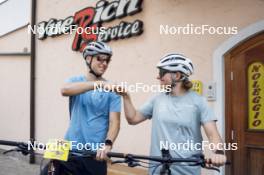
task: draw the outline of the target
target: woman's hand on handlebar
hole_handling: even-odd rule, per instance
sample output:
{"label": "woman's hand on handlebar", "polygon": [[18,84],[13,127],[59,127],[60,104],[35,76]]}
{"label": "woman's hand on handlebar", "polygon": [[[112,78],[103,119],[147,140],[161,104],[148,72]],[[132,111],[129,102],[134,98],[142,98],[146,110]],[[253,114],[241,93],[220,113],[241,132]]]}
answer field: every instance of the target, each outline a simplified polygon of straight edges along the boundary
{"label": "woman's hand on handlebar", "polygon": [[226,161],[227,163],[227,159],[226,155],[222,154],[211,153],[208,157],[205,158],[206,166],[206,167],[210,167],[214,166],[219,167],[225,165]]}

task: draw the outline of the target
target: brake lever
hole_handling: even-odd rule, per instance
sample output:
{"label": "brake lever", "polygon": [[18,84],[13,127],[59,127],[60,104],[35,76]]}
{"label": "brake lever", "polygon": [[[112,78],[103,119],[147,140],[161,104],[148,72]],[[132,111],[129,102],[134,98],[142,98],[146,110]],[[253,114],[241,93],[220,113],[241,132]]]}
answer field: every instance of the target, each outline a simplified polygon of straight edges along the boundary
{"label": "brake lever", "polygon": [[133,167],[140,166],[140,165],[137,160],[136,160],[131,157],[128,157],[124,160],[117,160],[112,162],[111,164],[124,163],[126,163],[129,167]]}
{"label": "brake lever", "polygon": [[220,173],[220,169],[215,167],[206,167],[206,164],[204,155],[201,155],[200,158],[201,158],[201,162],[200,163],[201,167],[206,169],[218,171],[216,172]]}
{"label": "brake lever", "polygon": [[118,160],[116,161],[112,161],[111,164],[112,164],[125,163],[126,163],[126,162],[122,160]]}
{"label": "brake lever", "polygon": [[128,162],[128,166],[131,167],[141,166],[140,165],[140,164],[136,162],[132,161],[133,162]]}
{"label": "brake lever", "polygon": [[207,166],[203,167],[203,168],[211,170],[214,170],[218,172],[219,173],[220,173],[220,169],[215,167],[205,167]]}

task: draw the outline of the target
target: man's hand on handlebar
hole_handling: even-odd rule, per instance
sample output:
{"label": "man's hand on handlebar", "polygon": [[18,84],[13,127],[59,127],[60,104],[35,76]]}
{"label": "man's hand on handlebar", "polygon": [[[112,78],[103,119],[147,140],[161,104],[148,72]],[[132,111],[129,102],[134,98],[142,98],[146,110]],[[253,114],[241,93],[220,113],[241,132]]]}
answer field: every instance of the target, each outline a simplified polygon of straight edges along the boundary
{"label": "man's hand on handlebar", "polygon": [[105,146],[101,148],[98,150],[97,149],[96,160],[101,161],[107,160],[110,158],[107,157],[107,153],[111,151],[112,147],[108,145],[105,145]]}

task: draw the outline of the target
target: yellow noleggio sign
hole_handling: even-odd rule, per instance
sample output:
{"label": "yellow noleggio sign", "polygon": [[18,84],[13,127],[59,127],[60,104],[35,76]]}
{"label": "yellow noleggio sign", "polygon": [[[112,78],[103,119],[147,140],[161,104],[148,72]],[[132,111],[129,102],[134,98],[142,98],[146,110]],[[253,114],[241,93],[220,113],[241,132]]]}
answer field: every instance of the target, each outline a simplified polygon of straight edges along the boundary
{"label": "yellow noleggio sign", "polygon": [[202,95],[202,82],[198,80],[193,80],[191,81],[193,84],[192,90],[196,92],[200,95]]}
{"label": "yellow noleggio sign", "polygon": [[249,106],[248,107],[249,115],[248,119],[249,123],[248,122],[249,129],[263,130],[264,128],[264,67],[263,63],[259,62],[256,62],[251,64],[248,68],[248,102]]}
{"label": "yellow noleggio sign", "polygon": [[46,149],[44,154],[44,158],[49,159],[53,159],[57,160],[66,161],[68,160],[68,157],[70,149],[71,146],[69,141],[56,139],[50,139],[46,145]]}

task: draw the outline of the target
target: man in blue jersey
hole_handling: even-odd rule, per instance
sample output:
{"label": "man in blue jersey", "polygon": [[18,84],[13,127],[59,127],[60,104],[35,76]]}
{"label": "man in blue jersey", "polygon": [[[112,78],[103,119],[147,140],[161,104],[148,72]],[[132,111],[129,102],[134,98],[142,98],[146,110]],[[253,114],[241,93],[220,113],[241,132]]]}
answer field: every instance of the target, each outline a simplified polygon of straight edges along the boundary
{"label": "man in blue jersey", "polygon": [[102,89],[96,89],[95,83],[102,85],[102,86],[111,84],[102,77],[108,67],[109,62],[111,61],[112,51],[110,47],[105,43],[96,41],[88,44],[83,51],[83,56],[87,65],[88,74],[73,77],[68,79],[61,90],[62,95],[69,97],[70,103],[70,124],[64,139],[72,142],[72,149],[87,148],[97,152],[96,159],[86,158],[75,158],[66,162],[60,162],[58,168],[61,174],[86,175],[107,175],[107,165],[105,159],[107,158],[107,154],[112,148],[114,142],[118,134],[120,126],[120,96],[113,92],[106,91],[102,91]]}

